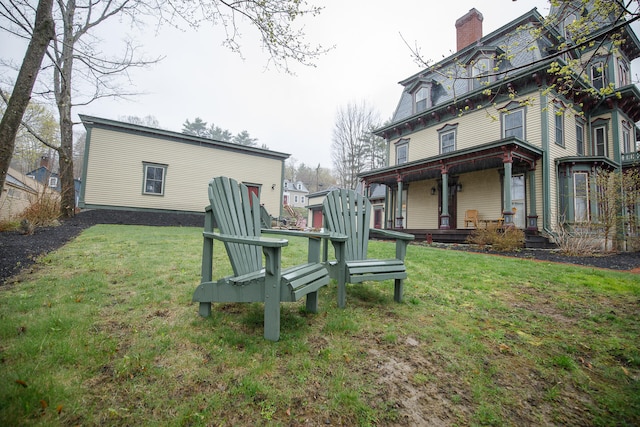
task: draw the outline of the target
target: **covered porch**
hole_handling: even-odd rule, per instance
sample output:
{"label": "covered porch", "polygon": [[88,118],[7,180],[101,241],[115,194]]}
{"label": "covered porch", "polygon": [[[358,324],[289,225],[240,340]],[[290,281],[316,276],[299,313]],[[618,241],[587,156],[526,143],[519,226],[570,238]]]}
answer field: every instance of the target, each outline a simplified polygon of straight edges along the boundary
{"label": "covered porch", "polygon": [[[402,230],[416,235],[417,239],[452,242],[463,242],[474,228],[494,223],[504,227],[515,226],[524,230],[530,235],[538,235],[538,201],[542,196],[537,185],[537,165],[543,154],[542,150],[517,138],[511,137],[482,145],[415,161],[366,172],[359,175],[368,188],[372,184],[383,184],[388,188],[384,209],[385,228]],[[479,214],[475,223],[465,222],[465,211],[474,210]]]}

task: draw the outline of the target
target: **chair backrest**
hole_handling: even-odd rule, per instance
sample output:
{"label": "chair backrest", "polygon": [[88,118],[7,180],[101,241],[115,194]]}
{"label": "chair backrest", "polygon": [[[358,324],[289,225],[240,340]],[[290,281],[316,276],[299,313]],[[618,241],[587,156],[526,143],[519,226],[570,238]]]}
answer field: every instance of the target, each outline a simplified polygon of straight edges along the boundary
{"label": "chair backrest", "polygon": [[[245,184],[239,184],[236,180],[226,177],[215,177],[209,183],[209,197],[215,221],[221,234],[248,237],[257,237],[261,236],[260,219],[260,207],[259,200],[255,194],[251,194]],[[224,242],[235,276],[258,271],[262,268],[262,254],[259,246]]]}
{"label": "chair backrest", "polygon": [[478,219],[478,210],[472,209],[470,210],[466,210],[465,213],[465,220],[472,221],[477,221]]}
{"label": "chair backrest", "polygon": [[367,258],[370,225],[371,205],[368,199],[352,190],[337,189],[329,192],[324,200],[323,205],[324,226],[330,231],[346,235],[350,238],[346,241],[346,252],[345,256],[347,260],[363,260]]}

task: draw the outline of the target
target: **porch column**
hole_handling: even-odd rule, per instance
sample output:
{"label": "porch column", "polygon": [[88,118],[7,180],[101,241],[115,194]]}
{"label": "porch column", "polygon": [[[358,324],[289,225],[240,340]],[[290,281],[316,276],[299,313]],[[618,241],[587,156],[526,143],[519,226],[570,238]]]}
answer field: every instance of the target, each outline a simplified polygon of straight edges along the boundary
{"label": "porch column", "polygon": [[403,229],[402,203],[403,185],[402,181],[402,177],[398,174],[397,181],[397,195],[396,200],[397,198],[396,211],[396,229]]}
{"label": "porch column", "polygon": [[440,222],[440,229],[450,229],[450,222],[448,204],[448,168],[443,167],[441,171],[442,177],[441,205]]}
{"label": "porch column", "polygon": [[512,164],[513,160],[511,152],[506,152],[503,159],[504,169],[504,192],[503,196],[504,208],[503,210],[504,226],[507,227],[513,226],[513,222],[512,199],[511,195],[512,173]]}
{"label": "porch column", "polygon": [[536,190],[535,173],[535,169],[533,169],[528,171],[529,193],[529,212],[527,216],[527,231],[533,232],[537,232],[538,230],[537,222],[538,218],[536,210]]}

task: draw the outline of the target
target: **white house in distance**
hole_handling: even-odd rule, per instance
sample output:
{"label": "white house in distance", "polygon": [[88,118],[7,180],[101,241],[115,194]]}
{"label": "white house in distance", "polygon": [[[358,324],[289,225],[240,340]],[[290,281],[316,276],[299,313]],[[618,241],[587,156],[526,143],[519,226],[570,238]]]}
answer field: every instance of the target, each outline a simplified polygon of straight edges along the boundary
{"label": "white house in distance", "polygon": [[309,193],[308,189],[306,187],[302,181],[298,181],[294,182],[286,179],[283,182],[283,204],[288,205],[292,207],[307,207],[307,197]]}
{"label": "white house in distance", "polygon": [[245,184],[260,197],[260,201],[271,215],[277,216],[281,215],[282,186],[285,162],[289,154],[259,148],[251,147],[96,117],[80,115],[87,132],[80,202],[80,208],[93,209],[115,209],[145,211],[167,211],[191,213],[202,213],[208,204],[208,181],[215,176],[228,176]]}

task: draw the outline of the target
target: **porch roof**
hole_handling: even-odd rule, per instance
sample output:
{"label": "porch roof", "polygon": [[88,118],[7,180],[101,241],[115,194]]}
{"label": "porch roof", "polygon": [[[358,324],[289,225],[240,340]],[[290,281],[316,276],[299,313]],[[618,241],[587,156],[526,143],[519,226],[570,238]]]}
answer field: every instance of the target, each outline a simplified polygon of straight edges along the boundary
{"label": "porch roof", "polygon": [[535,169],[536,160],[540,159],[544,153],[541,149],[514,137],[504,139],[473,147],[414,161],[360,173],[359,177],[364,180],[367,184],[378,183],[389,185],[394,185],[399,180],[406,182],[438,178],[445,169],[451,175],[501,167],[505,161],[511,160],[523,162],[528,165],[529,169]]}

